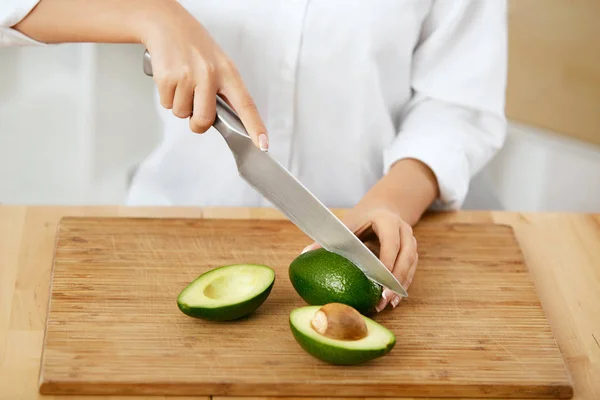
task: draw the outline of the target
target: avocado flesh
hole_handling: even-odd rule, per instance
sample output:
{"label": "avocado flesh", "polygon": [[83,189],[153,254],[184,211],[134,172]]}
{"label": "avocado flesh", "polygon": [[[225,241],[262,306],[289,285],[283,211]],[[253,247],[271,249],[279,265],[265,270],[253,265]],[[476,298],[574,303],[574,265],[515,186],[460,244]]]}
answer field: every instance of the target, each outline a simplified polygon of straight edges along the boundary
{"label": "avocado flesh", "polygon": [[337,340],[321,335],[311,327],[311,320],[321,306],[306,306],[292,311],[289,322],[293,335],[296,340],[305,351],[314,357],[326,362],[339,365],[352,365],[367,362],[385,355],[390,352],[395,345],[396,341],[395,335],[386,328],[367,317],[363,316],[368,329],[368,336],[358,340]]}
{"label": "avocado flesh", "polygon": [[335,253],[320,248],[300,255],[291,262],[289,268],[289,277],[294,288],[301,298],[310,305],[322,305],[330,303],[342,303],[354,308],[362,314],[368,316],[375,314],[377,305],[381,299],[382,287],[370,279],[355,265],[347,259]]}
{"label": "avocado flesh", "polygon": [[182,312],[191,317],[216,321],[226,321],[238,319],[251,314],[262,305],[271,292],[275,279],[275,272],[270,268],[264,265],[240,264],[238,265],[230,265],[216,268],[201,275],[182,290],[177,300],[177,305]]}

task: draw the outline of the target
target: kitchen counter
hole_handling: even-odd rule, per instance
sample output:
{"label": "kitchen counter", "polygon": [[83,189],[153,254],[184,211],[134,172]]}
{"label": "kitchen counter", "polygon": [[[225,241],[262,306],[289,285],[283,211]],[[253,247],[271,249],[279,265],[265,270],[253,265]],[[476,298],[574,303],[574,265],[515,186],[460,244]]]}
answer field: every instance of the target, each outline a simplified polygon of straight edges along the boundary
{"label": "kitchen counter", "polygon": [[[431,214],[422,219],[422,224],[441,222],[492,222],[511,225],[514,229],[550,324],[573,380],[575,399],[600,399],[600,284],[600,214],[481,212],[464,212]],[[116,207],[40,207],[0,206],[0,399],[30,399],[51,397],[38,395],[38,377],[49,291],[49,283],[56,227],[62,216],[124,216],[214,218],[282,218],[281,213],[271,209],[223,208],[138,208]],[[65,396],[69,400],[94,398]],[[343,215],[344,210],[335,210],[336,214]],[[139,398],[129,396],[122,399],[133,400]]]}

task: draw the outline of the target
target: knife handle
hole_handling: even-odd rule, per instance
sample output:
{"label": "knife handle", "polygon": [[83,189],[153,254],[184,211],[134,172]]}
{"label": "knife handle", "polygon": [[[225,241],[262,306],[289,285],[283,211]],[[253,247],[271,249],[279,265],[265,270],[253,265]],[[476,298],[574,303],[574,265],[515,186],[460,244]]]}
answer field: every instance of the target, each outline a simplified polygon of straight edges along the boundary
{"label": "knife handle", "polygon": [[[237,113],[218,95],[216,97],[216,114],[213,126],[218,131],[219,131],[228,143],[236,136],[241,136],[251,141],[250,137]],[[143,58],[143,70],[146,75],[153,76],[151,57],[147,49],[145,50]]]}

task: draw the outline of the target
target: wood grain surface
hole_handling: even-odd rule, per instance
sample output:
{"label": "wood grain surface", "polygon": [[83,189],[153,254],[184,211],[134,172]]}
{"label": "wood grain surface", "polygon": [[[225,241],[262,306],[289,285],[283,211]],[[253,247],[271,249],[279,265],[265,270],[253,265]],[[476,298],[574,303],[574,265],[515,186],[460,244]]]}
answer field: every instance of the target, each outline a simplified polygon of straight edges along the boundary
{"label": "wood grain surface", "polygon": [[[273,220],[283,217],[274,209],[224,208],[142,207],[138,208],[112,206],[60,207],[36,206],[5,206],[0,206],[0,400],[36,399],[49,400],[92,400],[189,399],[202,400],[202,396],[178,397],[148,396],[113,396],[39,395],[38,390],[38,377],[49,291],[49,283],[57,221],[64,216],[122,216],[247,219],[254,218]],[[600,396],[600,317],[600,214],[548,213],[529,213],[471,211],[428,214],[419,225],[462,222],[508,224],[514,228],[545,311],[572,378],[575,400],[597,400]],[[395,393],[393,399],[413,399],[402,393]],[[216,400],[240,400],[228,397],[215,397]],[[344,400],[369,400],[365,398],[348,397]],[[256,398],[244,397],[245,400],[264,400],[269,398]],[[287,399],[303,400],[289,393]],[[346,210],[335,210],[336,214],[343,216]]]}
{"label": "wood grain surface", "polygon": [[[305,304],[294,291],[287,276],[287,267],[309,239],[288,221],[193,219],[64,218],[58,231],[49,313],[40,381],[42,393],[53,394],[267,395],[342,396],[424,396],[550,398],[569,398],[573,394],[568,375],[511,227],[489,224],[425,224],[415,230],[419,244],[420,264],[409,298],[398,309],[380,314],[376,319],[397,334],[398,346],[387,356],[364,366],[344,367],[327,365],[303,352],[294,340],[287,325],[290,311]],[[191,319],[178,311],[175,301],[180,290],[201,273],[218,266],[235,263],[257,263],[271,265],[277,272],[276,284],[267,302],[252,317],[232,323],[213,323]]]}

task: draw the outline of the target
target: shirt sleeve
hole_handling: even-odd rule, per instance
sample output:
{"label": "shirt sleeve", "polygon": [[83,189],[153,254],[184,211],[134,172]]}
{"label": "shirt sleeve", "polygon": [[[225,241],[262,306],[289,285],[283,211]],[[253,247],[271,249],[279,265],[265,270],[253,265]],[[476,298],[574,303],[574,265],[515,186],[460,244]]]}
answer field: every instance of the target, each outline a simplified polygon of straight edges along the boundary
{"label": "shirt sleeve", "polygon": [[483,168],[502,147],[506,137],[506,122],[504,111],[507,64],[507,9],[505,0],[436,0],[423,24],[420,40],[414,51],[411,83],[413,96],[402,111],[400,129],[395,139],[384,152],[384,172],[387,173],[394,163],[402,159],[411,158],[419,160],[430,167],[438,180],[440,195],[432,205],[432,209],[459,209],[464,202],[472,177]]}
{"label": "shirt sleeve", "polygon": [[21,21],[33,10],[40,0],[0,0],[0,47],[19,46],[43,46],[45,44],[35,40],[23,34],[12,27]]}

